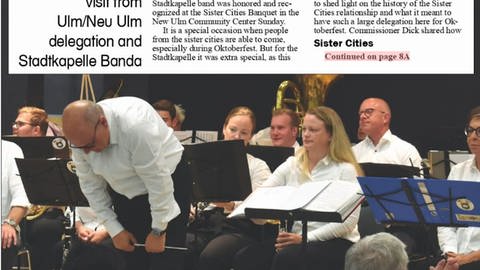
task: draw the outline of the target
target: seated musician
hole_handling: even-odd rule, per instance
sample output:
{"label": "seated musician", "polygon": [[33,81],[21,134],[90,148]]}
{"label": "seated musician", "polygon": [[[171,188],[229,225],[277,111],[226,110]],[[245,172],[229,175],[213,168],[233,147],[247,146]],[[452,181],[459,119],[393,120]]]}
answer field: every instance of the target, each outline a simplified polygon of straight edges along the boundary
{"label": "seated musician", "polygon": [[298,127],[300,123],[300,119],[297,113],[290,109],[286,108],[276,109],[272,112],[272,116],[271,120],[270,127],[263,129],[253,136],[250,142],[253,145],[269,145],[285,147],[294,147],[296,151],[300,146],[296,139],[298,134]]}
{"label": "seated musician", "polygon": [[[26,219],[25,227],[26,233],[26,242],[31,255],[32,264],[32,268],[36,270],[50,270],[55,267],[58,267],[61,262],[57,259],[62,257],[59,255],[62,251],[55,248],[57,243],[60,241],[64,232],[64,218],[63,208],[59,207],[53,207],[36,205],[32,205],[29,210]],[[42,109],[34,107],[23,107],[19,109],[17,118],[13,124],[13,134],[17,136],[27,137],[46,136],[47,130],[49,126],[48,116],[46,112]]]}
{"label": "seated musician", "polygon": [[177,124],[178,119],[177,118],[175,105],[169,100],[163,99],[161,99],[152,104],[152,105],[159,115],[167,125],[169,127],[173,129]]}
{"label": "seated musician", "polygon": [[180,131],[182,130],[182,126],[185,120],[186,116],[186,112],[184,108],[183,108],[181,104],[175,104],[174,106],[176,111],[176,115],[174,121],[175,122],[176,122],[173,126],[174,131]]}
{"label": "seated musician", "polygon": [[[199,269],[207,269],[211,270],[218,269],[229,269],[232,263],[231,261],[238,249],[252,241],[256,241],[261,230],[261,226],[255,225],[250,220],[244,219],[239,224],[229,221],[220,223],[221,235],[210,241],[199,257]],[[230,111],[225,120],[223,127],[224,140],[243,140],[246,146],[255,130],[256,120],[254,113],[248,107],[236,107]],[[247,154],[247,158],[252,188],[253,191],[264,182],[271,174],[269,167],[264,161]],[[226,213],[231,212],[239,202],[215,202],[215,206],[224,208]]]}
{"label": "seated musician", "polygon": [[[357,163],[350,146],[350,142],[344,128],[342,121],[335,111],[327,107],[319,107],[308,110],[304,118],[302,131],[303,145],[297,152],[295,156],[289,158],[273,172],[272,176],[265,182],[263,186],[298,186],[310,181],[316,181],[333,180],[357,183],[357,176],[364,174]],[[240,258],[241,264],[236,266],[235,269],[263,269],[271,262],[271,270],[290,269],[297,269],[336,270],[343,269],[345,255],[349,247],[360,238],[357,226],[360,208],[358,208],[342,223],[308,222],[307,242],[304,251],[302,245],[301,222],[295,221],[291,232],[279,232],[275,242],[248,247],[255,252],[244,252]]]}
{"label": "seated musician", "polygon": [[[364,139],[354,146],[352,148],[358,162],[363,163],[367,162],[393,164],[417,167],[421,169],[421,157],[415,146],[403,140],[390,132],[390,128],[392,113],[390,107],[386,101],[380,98],[367,98],[361,104],[358,112],[359,122],[359,131],[363,132]],[[409,256],[429,254],[435,252],[436,247],[429,247],[429,237],[435,237],[436,233],[422,226],[407,226],[393,225],[387,228],[387,232],[392,233],[405,243]]]}
{"label": "seated musician", "polygon": [[1,255],[1,269],[12,269],[12,267],[17,261],[17,255],[20,244],[19,226],[18,225],[27,212],[29,202],[19,175],[16,163],[14,158],[23,158],[23,153],[19,146],[12,142],[1,140],[1,172],[2,176],[1,189],[2,198],[1,211],[2,224],[1,233],[2,252]]}
{"label": "seated musician", "polygon": [[[457,228],[453,227],[438,227],[438,239],[441,250],[450,257],[456,258],[461,270],[474,269],[480,269],[480,228],[476,227]],[[467,160],[452,167],[448,179],[455,180],[462,180],[480,182],[480,105],[470,111],[465,131],[467,144],[472,154],[474,154],[474,158]]]}

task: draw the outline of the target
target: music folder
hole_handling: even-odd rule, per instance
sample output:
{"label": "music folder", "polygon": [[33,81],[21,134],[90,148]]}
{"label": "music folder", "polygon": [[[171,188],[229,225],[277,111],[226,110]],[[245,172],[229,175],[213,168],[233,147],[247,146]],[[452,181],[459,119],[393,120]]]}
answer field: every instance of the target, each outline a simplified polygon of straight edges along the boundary
{"label": "music folder", "polygon": [[244,143],[242,140],[233,140],[231,141],[220,141],[184,146],[184,156],[191,175],[193,178],[193,201],[199,202],[206,201],[232,201],[245,199],[252,192],[250,178]]}
{"label": "music folder", "polygon": [[288,186],[262,187],[258,188],[238,207],[233,211],[229,217],[237,217],[245,216],[249,218],[255,218],[285,220],[298,220],[328,222],[342,222],[363,202],[363,197],[359,184],[345,181],[316,181],[302,184],[298,187]]}
{"label": "music folder", "polygon": [[280,147],[272,146],[252,145],[248,145],[246,149],[247,153],[252,155],[257,158],[264,160],[267,164],[272,172],[281,164],[286,161],[287,158],[294,155],[295,151],[294,147]]}
{"label": "music folder", "polygon": [[23,159],[15,158],[20,175],[22,181],[30,203],[40,205],[69,206],[88,206],[88,202],[81,190],[78,179],[75,173],[75,168],[71,160],[61,159],[50,160],[42,159]]}
{"label": "music folder", "polygon": [[451,226],[455,227],[468,226],[480,226],[480,186],[480,182],[450,180],[430,179],[406,179],[379,177],[358,177],[359,182],[377,221],[382,223],[427,224],[441,226]]}
{"label": "music folder", "polygon": [[40,158],[44,159],[53,158],[57,158],[70,159],[70,153],[67,141],[65,137],[59,136],[52,136],[30,137],[8,136],[2,136],[2,139],[16,143],[22,150],[25,158]]}

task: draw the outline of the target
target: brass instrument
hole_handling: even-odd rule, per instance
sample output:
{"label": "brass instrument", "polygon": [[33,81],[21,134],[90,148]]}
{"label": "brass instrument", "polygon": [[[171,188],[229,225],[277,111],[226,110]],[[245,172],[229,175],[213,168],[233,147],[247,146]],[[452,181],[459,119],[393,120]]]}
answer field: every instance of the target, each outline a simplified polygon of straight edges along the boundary
{"label": "brass instrument", "polygon": [[[301,98],[301,93],[296,83],[287,80],[282,82],[279,87],[277,91],[277,97],[276,102],[275,109],[285,108],[289,108],[295,111],[301,118],[305,114],[305,110],[302,103]],[[293,98],[285,98],[286,91],[290,89],[292,90]]]}
{"label": "brass instrument", "polygon": [[33,220],[37,218],[47,211],[49,207],[48,206],[38,205],[32,205],[28,210],[26,218],[26,220]]}
{"label": "brass instrument", "polygon": [[[275,107],[274,109],[289,108],[296,112],[301,119],[299,129],[298,136],[301,136],[301,127],[305,113],[308,109],[324,105],[327,94],[328,88],[333,81],[334,81],[341,76],[337,75],[309,74],[311,75],[301,75],[297,76],[298,80],[303,88],[303,93],[295,82],[287,80],[281,83],[277,91],[277,97]],[[291,89],[293,97],[294,98],[286,97],[287,90]]]}
{"label": "brass instrument", "polygon": [[29,221],[33,220],[43,215],[48,209],[53,208],[57,208],[63,211],[64,212],[65,211],[65,207],[59,206],[38,205],[37,205],[31,205],[30,208],[29,208],[26,216],[25,219]]}
{"label": "brass instrument", "polygon": [[[275,109],[285,108],[289,108],[298,113],[300,117],[303,117],[305,113],[308,109],[324,105],[326,97],[328,92],[328,88],[331,84],[333,82],[341,76],[338,75],[310,74],[308,75],[301,75],[297,76],[298,84],[292,81],[283,81],[278,88]],[[287,90],[292,89],[293,98],[286,97]],[[304,91],[301,91],[301,89],[298,85],[302,87]],[[290,106],[295,106],[294,109]]]}

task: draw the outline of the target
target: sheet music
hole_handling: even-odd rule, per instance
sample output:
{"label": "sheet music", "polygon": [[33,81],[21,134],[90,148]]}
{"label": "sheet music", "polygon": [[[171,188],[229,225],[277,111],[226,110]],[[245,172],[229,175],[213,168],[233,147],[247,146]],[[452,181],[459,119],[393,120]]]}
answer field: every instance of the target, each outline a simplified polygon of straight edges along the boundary
{"label": "sheet music", "polygon": [[344,181],[332,181],[327,190],[329,192],[322,192],[315,197],[311,202],[306,205],[303,209],[313,211],[336,212],[340,212],[342,215],[353,206],[355,206],[351,204],[360,199],[358,198],[363,197],[360,185],[356,183]]}
{"label": "sheet music", "polygon": [[185,141],[191,142],[192,135],[193,131],[191,130],[187,130],[185,131],[174,131],[174,134],[179,141],[183,144],[185,144]]}
{"label": "sheet music", "polygon": [[196,137],[202,140],[204,141],[202,142],[210,142],[217,141],[218,139],[218,132],[216,131],[196,131]]}
{"label": "sheet music", "polygon": [[195,134],[195,142],[193,142],[193,130],[187,130],[183,131],[174,131],[174,134],[177,138],[182,144],[187,145],[201,143],[217,141],[218,139],[218,132],[216,131],[196,131]]}
{"label": "sheet music", "polygon": [[326,188],[330,185],[331,181],[319,181],[317,182],[312,182],[306,183],[298,187],[288,186],[264,187],[257,188],[246,200],[228,216],[231,217],[244,215],[245,208],[273,209],[280,210],[293,210],[301,208],[309,203],[314,198]]}

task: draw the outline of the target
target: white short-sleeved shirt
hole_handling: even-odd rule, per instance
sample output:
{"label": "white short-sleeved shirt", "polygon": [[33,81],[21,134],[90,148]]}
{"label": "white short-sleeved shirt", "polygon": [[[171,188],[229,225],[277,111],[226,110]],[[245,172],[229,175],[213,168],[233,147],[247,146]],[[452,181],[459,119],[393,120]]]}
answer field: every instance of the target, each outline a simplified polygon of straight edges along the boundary
{"label": "white short-sleeved shirt", "polygon": [[2,169],[1,167],[2,183],[1,181],[2,205],[1,216],[2,220],[6,219],[12,206],[29,207],[29,202],[21,180],[15,160],[15,158],[23,158],[23,152],[19,146],[12,142],[2,140],[1,145]]}

